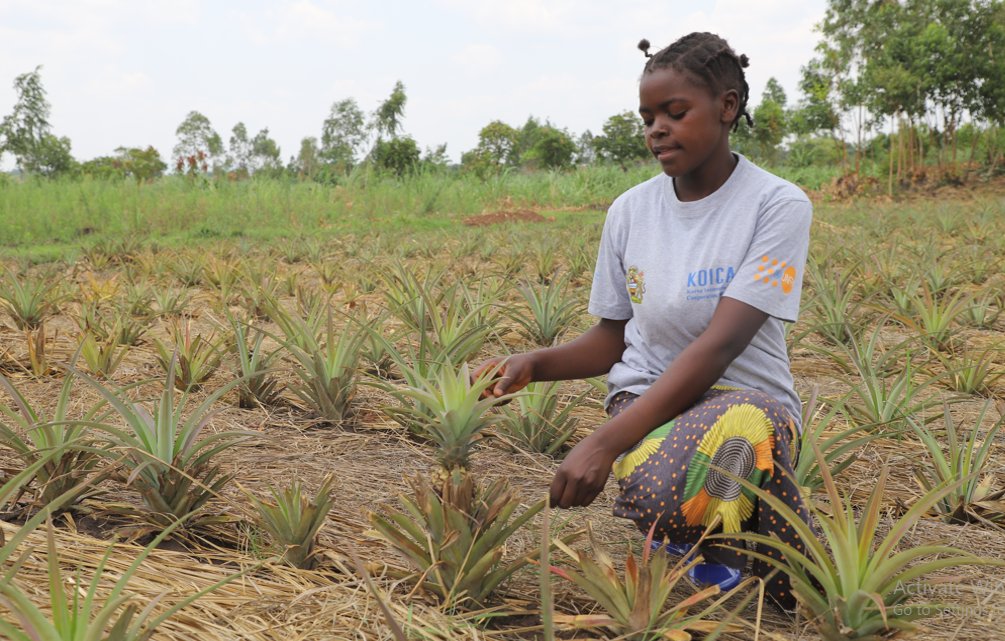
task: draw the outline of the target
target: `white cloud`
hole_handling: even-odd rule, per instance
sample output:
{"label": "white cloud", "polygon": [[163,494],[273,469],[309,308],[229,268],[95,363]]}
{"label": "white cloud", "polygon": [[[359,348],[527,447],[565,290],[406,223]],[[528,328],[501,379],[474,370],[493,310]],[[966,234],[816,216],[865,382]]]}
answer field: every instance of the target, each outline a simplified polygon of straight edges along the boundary
{"label": "white cloud", "polygon": [[451,56],[451,60],[459,66],[467,71],[474,71],[478,72],[497,68],[504,58],[501,52],[497,47],[490,45],[473,43],[465,46],[459,51]]}
{"label": "white cloud", "polygon": [[82,159],[109,152],[119,145],[156,145],[166,156],[174,143],[174,129],[191,108],[207,114],[223,135],[240,119],[255,131],[267,126],[288,157],[304,136],[317,135],[332,102],[352,96],[367,113],[386,97],[397,79],[405,82],[409,99],[404,128],[424,147],[448,141],[453,158],[475,145],[479,129],[495,118],[520,126],[530,114],[577,134],[587,128],[597,132],[610,114],[637,108],[637,82],[644,60],[634,45],[645,36],[659,47],[692,30],[715,31],[752,59],[748,73],[754,105],[771,75],[779,79],[792,102],[798,99],[799,66],[809,61],[819,35],[811,29],[826,11],[826,0],[621,0],[615,4],[607,0],[434,0],[420,3],[408,0],[271,0],[234,3],[187,0],[0,0],[0,116],[6,114],[15,99],[11,84],[15,76],[43,64],[42,77],[51,102],[54,132],[71,137],[75,154]]}
{"label": "white cloud", "polygon": [[438,0],[438,4],[457,10],[472,17],[478,22],[496,27],[503,26],[517,31],[532,32],[563,30],[571,24],[577,4],[568,0],[509,0],[502,2],[491,0]]}
{"label": "white cloud", "polygon": [[340,12],[309,0],[298,0],[278,9],[269,9],[257,12],[246,10],[238,12],[240,21],[248,38],[255,44],[261,46],[294,42],[313,41],[321,45],[332,45],[343,48],[353,47],[359,45],[363,37],[373,32],[375,25],[367,21],[354,18],[346,12]]}
{"label": "white cloud", "polygon": [[200,0],[145,0],[141,2],[126,2],[120,3],[130,8],[149,23],[163,26],[175,24],[194,24],[204,17],[203,4]]}
{"label": "white cloud", "polygon": [[110,66],[94,74],[87,83],[94,97],[123,97],[148,92],[153,88],[154,84],[151,78],[145,73],[141,71],[123,71]]}

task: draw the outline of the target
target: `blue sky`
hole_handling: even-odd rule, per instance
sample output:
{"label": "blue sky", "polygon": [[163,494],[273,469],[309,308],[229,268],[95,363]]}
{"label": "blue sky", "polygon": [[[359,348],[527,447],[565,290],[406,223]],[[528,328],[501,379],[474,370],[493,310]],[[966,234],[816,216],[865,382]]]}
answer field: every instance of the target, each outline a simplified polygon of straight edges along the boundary
{"label": "blue sky", "polygon": [[[459,0],[385,1],[314,0],[229,2],[201,0],[0,0],[0,115],[9,113],[15,99],[13,78],[39,65],[50,102],[53,133],[71,138],[74,155],[80,160],[111,153],[117,146],[156,146],[167,161],[175,142],[175,129],[191,109],[204,113],[226,142],[235,123],[243,121],[251,135],[265,126],[281,146],[284,160],[295,153],[303,136],[317,135],[333,101],[353,96],[365,111],[372,111],[400,79],[409,95],[403,127],[423,148],[445,143],[453,160],[476,144],[479,129],[495,118],[519,126],[530,114],[577,134],[587,129],[598,132],[608,115],[637,108],[637,83],[644,57],[634,46],[644,36],[658,48],[691,31],[716,31],[752,60],[747,72],[755,105],[769,76],[779,79],[792,101],[798,97],[799,68],[810,59],[820,35],[813,28],[824,16],[826,0],[710,0],[645,2],[634,0]],[[0,165],[9,169],[13,159],[5,155]]]}

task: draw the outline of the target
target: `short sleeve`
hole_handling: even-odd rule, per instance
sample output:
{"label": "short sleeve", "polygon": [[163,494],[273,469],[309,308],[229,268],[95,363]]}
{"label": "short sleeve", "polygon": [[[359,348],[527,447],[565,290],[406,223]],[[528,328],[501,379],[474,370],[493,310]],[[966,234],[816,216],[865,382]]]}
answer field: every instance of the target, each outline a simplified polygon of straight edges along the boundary
{"label": "short sleeve", "polygon": [[809,233],[812,216],[812,204],[806,199],[788,199],[776,203],[763,211],[759,218],[750,246],[738,270],[723,294],[752,306],[783,321],[795,322],[798,316],[803,278],[809,243]]}
{"label": "short sleeve", "polygon": [[627,320],[633,316],[632,304],[626,286],[626,273],[623,260],[625,249],[625,244],[619,229],[617,216],[613,207],[606,216],[596,263],[588,308],[588,312],[597,317],[615,320]]}

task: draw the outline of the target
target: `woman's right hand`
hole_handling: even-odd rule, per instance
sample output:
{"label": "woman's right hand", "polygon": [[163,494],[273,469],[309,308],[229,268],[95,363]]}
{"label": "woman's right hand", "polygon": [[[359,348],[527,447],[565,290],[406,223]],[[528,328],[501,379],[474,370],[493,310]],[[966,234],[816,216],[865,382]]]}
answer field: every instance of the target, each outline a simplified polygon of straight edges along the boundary
{"label": "woman's right hand", "polygon": [[495,357],[480,364],[471,375],[473,381],[495,369],[493,377],[496,382],[482,393],[482,399],[491,396],[498,397],[520,391],[534,380],[534,359],[529,353],[523,353],[504,357]]}

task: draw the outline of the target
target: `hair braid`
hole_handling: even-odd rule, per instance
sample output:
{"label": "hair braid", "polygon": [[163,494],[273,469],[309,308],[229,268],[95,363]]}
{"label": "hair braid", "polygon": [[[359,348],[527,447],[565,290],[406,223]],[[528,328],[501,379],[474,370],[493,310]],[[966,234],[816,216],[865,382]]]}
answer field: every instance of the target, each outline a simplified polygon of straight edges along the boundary
{"label": "hair braid", "polygon": [[750,63],[746,55],[737,55],[725,40],[718,35],[706,32],[693,32],[679,39],[655,54],[649,54],[650,42],[644,39],[638,45],[647,58],[643,74],[664,68],[671,68],[689,74],[716,93],[732,89],[737,92],[739,99],[739,106],[737,115],[732,123],[733,131],[737,128],[740,117],[744,118],[749,126],[753,126],[753,119],[747,110],[749,89],[744,70]]}

